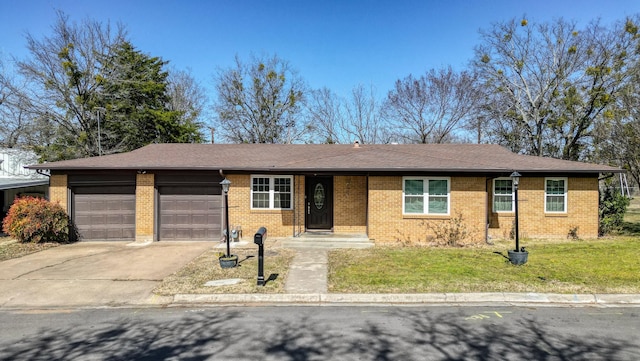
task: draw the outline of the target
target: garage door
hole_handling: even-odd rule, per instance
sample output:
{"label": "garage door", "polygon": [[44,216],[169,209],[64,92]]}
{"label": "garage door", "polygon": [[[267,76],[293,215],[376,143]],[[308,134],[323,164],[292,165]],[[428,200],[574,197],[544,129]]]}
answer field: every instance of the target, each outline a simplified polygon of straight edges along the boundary
{"label": "garage door", "polygon": [[159,187],[159,211],[160,215],[159,234],[160,240],[196,240],[217,241],[221,238],[222,196],[216,193],[212,187]]}
{"label": "garage door", "polygon": [[131,187],[83,187],[74,190],[73,203],[74,220],[80,236],[80,240],[100,240],[131,241],[135,239],[135,195]]}

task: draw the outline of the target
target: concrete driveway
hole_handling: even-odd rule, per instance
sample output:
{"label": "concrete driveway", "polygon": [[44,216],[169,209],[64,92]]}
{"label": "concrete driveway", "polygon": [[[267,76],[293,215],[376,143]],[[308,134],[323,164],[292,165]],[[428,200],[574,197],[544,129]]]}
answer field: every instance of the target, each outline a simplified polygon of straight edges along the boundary
{"label": "concrete driveway", "polygon": [[125,242],[82,242],[74,244],[61,246],[15,259],[0,262],[0,307],[7,308],[36,307],[72,307],[123,306],[161,304],[168,302],[165,298],[153,295],[151,291],[162,279],[178,270],[205,251],[214,247],[218,243],[210,242],[157,242],[144,246],[133,246]]}

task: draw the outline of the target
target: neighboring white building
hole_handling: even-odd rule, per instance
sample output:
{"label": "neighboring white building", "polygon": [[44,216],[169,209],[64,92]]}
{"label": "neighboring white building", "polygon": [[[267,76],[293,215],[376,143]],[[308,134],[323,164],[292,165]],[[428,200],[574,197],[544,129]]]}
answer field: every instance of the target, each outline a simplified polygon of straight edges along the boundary
{"label": "neighboring white building", "polygon": [[0,219],[2,219],[17,196],[28,195],[48,197],[48,186],[49,182],[48,177],[37,173],[33,170],[23,168],[27,165],[38,163],[37,157],[34,152],[19,149],[9,148],[0,148]]}

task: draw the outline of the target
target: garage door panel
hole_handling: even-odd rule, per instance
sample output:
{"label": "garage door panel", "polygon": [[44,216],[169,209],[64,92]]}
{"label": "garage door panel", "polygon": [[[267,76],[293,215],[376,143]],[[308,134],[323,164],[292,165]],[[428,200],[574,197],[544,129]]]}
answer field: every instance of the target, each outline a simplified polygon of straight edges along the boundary
{"label": "garage door panel", "polygon": [[135,201],[121,200],[114,200],[107,202],[106,205],[101,205],[99,206],[104,207],[104,210],[113,211],[124,211],[132,209],[134,209],[135,205]]}
{"label": "garage door panel", "polygon": [[[212,190],[186,187],[182,189],[176,189],[170,187],[166,189],[160,189],[160,205],[159,209],[160,215],[160,240],[218,240],[220,236],[222,209],[221,195],[216,195]],[[195,194],[184,194],[191,190]]]}
{"label": "garage door panel", "polygon": [[211,215],[199,215],[197,214],[192,216],[192,221],[190,222],[197,224],[210,224],[215,223],[215,217]]}
{"label": "garage door panel", "polygon": [[160,219],[160,223],[163,224],[173,224],[177,223],[175,220],[175,215],[161,215]]}
{"label": "garage door panel", "polygon": [[213,237],[213,233],[211,230],[201,229],[193,229],[192,233],[195,239],[196,238],[207,238],[212,239]]}
{"label": "garage door panel", "polygon": [[127,224],[134,223],[135,221],[135,217],[130,215],[116,214],[106,215],[106,223],[111,224],[109,225],[118,224]]}

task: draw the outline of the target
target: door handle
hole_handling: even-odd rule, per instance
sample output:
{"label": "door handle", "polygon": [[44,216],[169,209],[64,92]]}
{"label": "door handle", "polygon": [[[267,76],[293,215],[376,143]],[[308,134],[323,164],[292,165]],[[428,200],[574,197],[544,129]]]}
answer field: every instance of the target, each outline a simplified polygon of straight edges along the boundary
{"label": "door handle", "polygon": [[310,202],[308,202],[307,205],[307,214],[310,215]]}

